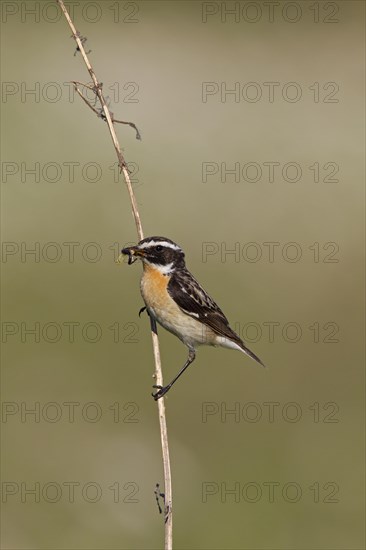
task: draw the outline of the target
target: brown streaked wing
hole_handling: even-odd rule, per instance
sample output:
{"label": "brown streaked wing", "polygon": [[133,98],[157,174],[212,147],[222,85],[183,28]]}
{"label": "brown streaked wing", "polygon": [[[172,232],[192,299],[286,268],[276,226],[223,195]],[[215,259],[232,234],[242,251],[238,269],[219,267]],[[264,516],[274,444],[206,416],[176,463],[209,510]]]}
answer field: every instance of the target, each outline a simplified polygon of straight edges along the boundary
{"label": "brown streaked wing", "polygon": [[211,328],[217,334],[231,339],[242,345],[241,340],[230,327],[227,319],[222,311],[214,301],[202,288],[199,284],[189,272],[188,270],[181,270],[173,273],[167,287],[169,293],[182,311]]}

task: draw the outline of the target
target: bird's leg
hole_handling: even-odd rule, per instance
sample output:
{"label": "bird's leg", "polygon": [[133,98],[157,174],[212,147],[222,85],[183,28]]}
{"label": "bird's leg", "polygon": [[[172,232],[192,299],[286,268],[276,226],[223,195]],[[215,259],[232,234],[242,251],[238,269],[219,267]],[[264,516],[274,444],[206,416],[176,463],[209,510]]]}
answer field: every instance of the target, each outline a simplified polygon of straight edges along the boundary
{"label": "bird's leg", "polygon": [[157,326],[155,318],[151,315],[150,314],[148,310],[147,310],[150,320],[150,324],[151,330],[153,333],[157,335]]}
{"label": "bird's leg", "polygon": [[158,391],[157,392],[152,394],[152,397],[153,395],[155,401],[159,399],[164,396],[183,373],[194,360],[195,358],[195,350],[192,348],[190,348],[188,358],[181,370],[180,370],[176,376],[168,385],[163,387],[159,385],[154,385],[153,387],[158,389]]}

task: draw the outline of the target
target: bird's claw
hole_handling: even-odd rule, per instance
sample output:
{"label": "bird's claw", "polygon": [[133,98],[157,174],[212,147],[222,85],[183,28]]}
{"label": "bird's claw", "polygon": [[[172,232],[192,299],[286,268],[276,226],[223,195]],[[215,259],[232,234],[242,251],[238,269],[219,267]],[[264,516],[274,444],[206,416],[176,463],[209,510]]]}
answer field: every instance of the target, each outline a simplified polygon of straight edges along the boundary
{"label": "bird's claw", "polygon": [[155,388],[159,390],[155,393],[150,394],[152,395],[155,401],[156,401],[162,397],[166,394],[169,388],[170,387],[164,387],[160,385],[153,385],[153,388]]}
{"label": "bird's claw", "polygon": [[146,310],[147,310],[146,306],[142,307],[139,311],[139,312],[138,314],[140,318],[141,314],[142,313]]}

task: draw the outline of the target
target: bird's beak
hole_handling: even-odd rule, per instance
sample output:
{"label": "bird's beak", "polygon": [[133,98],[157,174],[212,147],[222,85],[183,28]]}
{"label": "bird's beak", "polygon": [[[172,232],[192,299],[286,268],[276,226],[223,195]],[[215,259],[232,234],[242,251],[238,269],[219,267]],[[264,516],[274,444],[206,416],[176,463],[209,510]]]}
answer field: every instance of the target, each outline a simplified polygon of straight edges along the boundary
{"label": "bird's beak", "polygon": [[121,252],[124,255],[128,255],[128,264],[130,265],[136,261],[139,257],[144,257],[145,253],[143,249],[138,248],[138,246],[132,246],[134,247],[130,247],[122,249]]}

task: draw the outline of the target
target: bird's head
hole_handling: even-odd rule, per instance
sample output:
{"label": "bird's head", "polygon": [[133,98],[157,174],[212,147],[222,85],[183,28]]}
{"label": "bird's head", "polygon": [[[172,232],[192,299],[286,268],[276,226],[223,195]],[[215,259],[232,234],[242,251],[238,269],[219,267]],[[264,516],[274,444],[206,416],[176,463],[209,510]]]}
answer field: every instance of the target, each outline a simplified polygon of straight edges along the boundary
{"label": "bird's head", "polygon": [[146,265],[153,266],[164,274],[170,273],[177,269],[181,269],[185,267],[184,253],[179,246],[168,238],[155,236],[143,239],[136,245],[131,247],[125,248],[121,251],[123,255],[128,255],[128,263],[132,265],[138,258]]}

